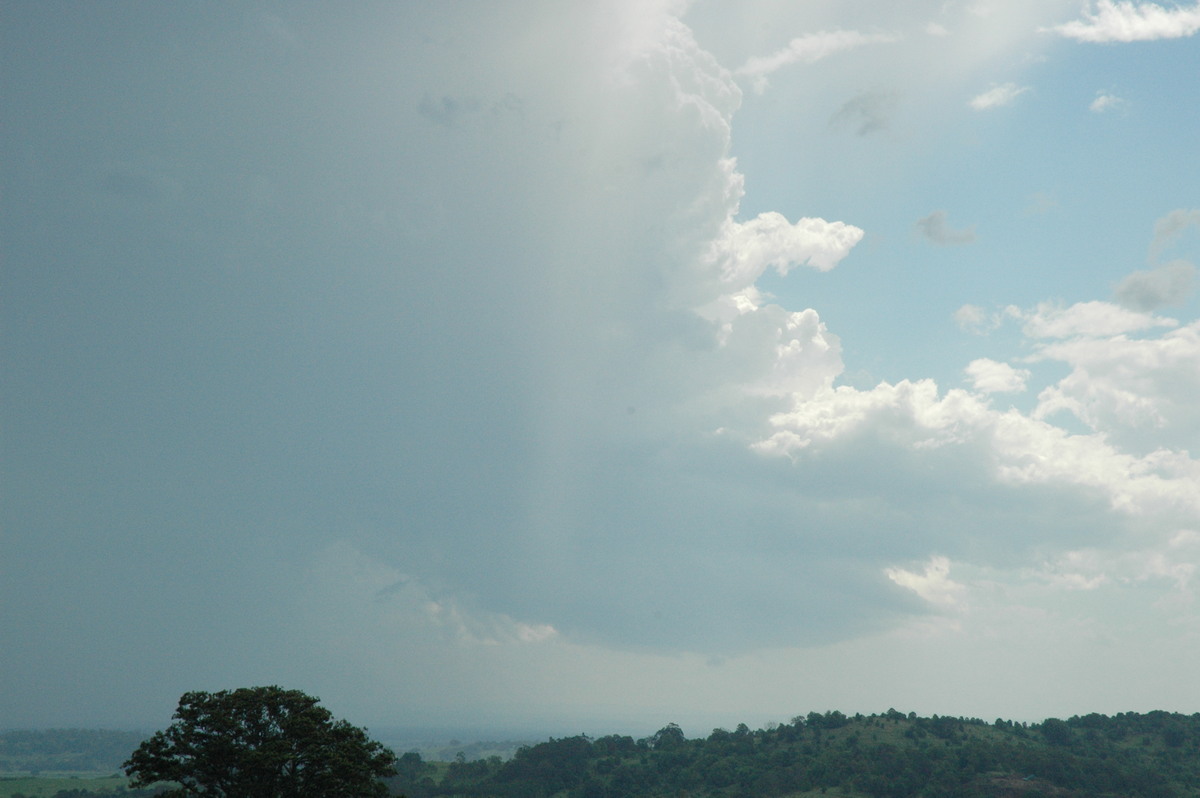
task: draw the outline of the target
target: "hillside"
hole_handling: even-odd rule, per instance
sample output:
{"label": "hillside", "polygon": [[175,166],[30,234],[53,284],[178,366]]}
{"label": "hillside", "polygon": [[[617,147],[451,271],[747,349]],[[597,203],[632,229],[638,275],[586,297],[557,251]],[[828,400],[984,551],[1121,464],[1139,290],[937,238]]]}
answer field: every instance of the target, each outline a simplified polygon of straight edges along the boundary
{"label": "hillside", "polygon": [[521,749],[510,762],[494,759],[436,767],[411,752],[402,757],[393,789],[414,798],[439,796],[605,798],[668,796],[754,798],[815,795],[884,798],[972,798],[1122,796],[1133,798],[1192,798],[1200,794],[1200,714],[1187,716],[1162,712],[1083,716],[1032,724],[934,716],[926,719],[890,710],[882,715],[848,717],[839,712],[813,713],[772,728],[753,731],[743,725],[732,731],[716,729],[707,738],[687,740],[677,726],[670,725],[642,741],[622,736],[564,738]]}

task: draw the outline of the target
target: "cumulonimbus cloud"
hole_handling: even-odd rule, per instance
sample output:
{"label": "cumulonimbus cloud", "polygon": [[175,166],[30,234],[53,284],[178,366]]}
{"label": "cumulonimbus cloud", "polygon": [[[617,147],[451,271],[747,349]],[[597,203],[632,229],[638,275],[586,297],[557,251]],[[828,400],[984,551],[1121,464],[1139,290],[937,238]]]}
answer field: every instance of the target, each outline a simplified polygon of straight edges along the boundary
{"label": "cumulonimbus cloud", "polygon": [[1047,29],[1062,36],[1080,41],[1097,43],[1145,41],[1186,37],[1200,31],[1200,3],[1190,8],[1182,7],[1165,8],[1155,3],[1136,3],[1128,1],[1100,0],[1085,10],[1082,18]]}

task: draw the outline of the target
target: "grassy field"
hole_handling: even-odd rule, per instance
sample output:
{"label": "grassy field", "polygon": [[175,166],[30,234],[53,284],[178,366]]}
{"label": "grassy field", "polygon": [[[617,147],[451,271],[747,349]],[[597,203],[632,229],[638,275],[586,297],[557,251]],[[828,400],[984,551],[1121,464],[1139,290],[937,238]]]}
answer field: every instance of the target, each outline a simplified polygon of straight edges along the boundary
{"label": "grassy field", "polygon": [[128,785],[128,778],[114,774],[84,773],[77,774],[61,773],[49,773],[36,776],[0,776],[0,798],[10,798],[18,793],[27,796],[52,796],[63,790],[89,790],[93,791],[108,790]]}

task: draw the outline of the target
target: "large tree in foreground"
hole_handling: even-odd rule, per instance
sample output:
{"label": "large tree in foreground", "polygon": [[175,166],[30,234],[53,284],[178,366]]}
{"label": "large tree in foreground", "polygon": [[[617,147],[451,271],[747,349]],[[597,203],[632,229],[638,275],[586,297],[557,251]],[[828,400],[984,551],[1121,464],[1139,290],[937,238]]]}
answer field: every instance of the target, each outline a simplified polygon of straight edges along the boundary
{"label": "large tree in foreground", "polygon": [[395,754],[379,743],[368,738],[364,730],[337,719],[314,698],[300,691],[271,686],[215,692],[190,692],[182,695],[171,726],[144,741],[122,766],[136,788],[164,781],[180,784],[169,796],[219,796],[223,798],[361,798],[388,795],[380,778],[394,773]]}

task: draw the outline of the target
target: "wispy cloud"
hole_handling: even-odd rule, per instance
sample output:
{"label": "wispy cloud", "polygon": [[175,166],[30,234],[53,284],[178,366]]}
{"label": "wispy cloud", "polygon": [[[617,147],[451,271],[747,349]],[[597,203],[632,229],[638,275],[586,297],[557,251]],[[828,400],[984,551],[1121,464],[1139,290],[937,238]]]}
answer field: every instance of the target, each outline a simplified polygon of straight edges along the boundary
{"label": "wispy cloud", "polygon": [[940,245],[950,245],[967,244],[975,241],[975,226],[961,229],[954,229],[949,226],[946,220],[947,215],[944,210],[938,210],[917,221],[916,228],[927,240]]}
{"label": "wispy cloud", "polygon": [[1089,110],[1095,113],[1102,113],[1108,111],[1119,109],[1125,105],[1126,101],[1122,98],[1113,94],[1101,91],[1097,93],[1096,97],[1089,105]]}
{"label": "wispy cloud", "polygon": [[973,98],[969,102],[970,107],[976,110],[984,110],[1009,105],[1020,95],[1030,90],[1030,87],[1022,87],[1010,82],[995,87]]}
{"label": "wispy cloud", "polygon": [[1025,335],[1031,338],[1109,337],[1146,330],[1156,327],[1174,327],[1179,323],[1172,319],[1131,311],[1107,302],[1097,301],[1086,301],[1064,307],[1051,303],[1040,303],[1034,311],[1027,315],[1023,329]]}
{"label": "wispy cloud", "polygon": [[1161,264],[1158,258],[1190,227],[1200,227],[1200,210],[1177,209],[1157,220],[1154,227],[1154,235],[1149,249],[1148,258],[1153,267],[1146,271],[1136,271],[1126,276],[1115,288],[1114,297],[1121,306],[1137,311],[1152,311],[1167,305],[1181,305],[1193,290],[1197,273],[1197,267],[1187,260],[1179,258]]}
{"label": "wispy cloud", "polygon": [[1200,30],[1200,3],[1190,8],[1175,7],[1165,8],[1155,3],[1135,3],[1128,1],[1099,0],[1094,5],[1084,9],[1082,20],[1076,20],[1047,29],[1064,37],[1086,42],[1127,42],[1189,37]]}
{"label": "wispy cloud", "polygon": [[1191,292],[1195,281],[1197,268],[1185,260],[1176,260],[1148,271],[1135,271],[1124,278],[1115,289],[1114,296],[1123,307],[1138,311],[1151,311],[1167,305],[1182,304]]}
{"label": "wispy cloud", "polygon": [[1190,227],[1200,227],[1200,209],[1176,209],[1155,222],[1154,235],[1150,249],[1152,258],[1156,256],[1185,230]]}
{"label": "wispy cloud", "polygon": [[970,304],[964,304],[953,315],[953,319],[960,329],[968,332],[981,333],[988,328],[988,315],[984,308]]}
{"label": "wispy cloud", "polygon": [[1016,305],[1010,305],[989,313],[984,308],[971,304],[965,304],[955,311],[952,317],[957,326],[965,332],[979,335],[983,335],[1002,326],[1007,321],[1023,319],[1023,312]]}
{"label": "wispy cloud", "polygon": [[1045,192],[1036,192],[1029,198],[1029,202],[1024,211],[1028,215],[1039,215],[1049,213],[1059,206],[1057,199],[1052,195]]}
{"label": "wispy cloud", "polygon": [[782,67],[797,63],[814,63],[836,53],[870,44],[892,42],[900,38],[894,34],[866,34],[853,30],[834,30],[805,35],[791,40],[787,46],[768,56],[751,57],[734,74],[751,79],[755,92],[762,93],[767,85],[767,77]]}

